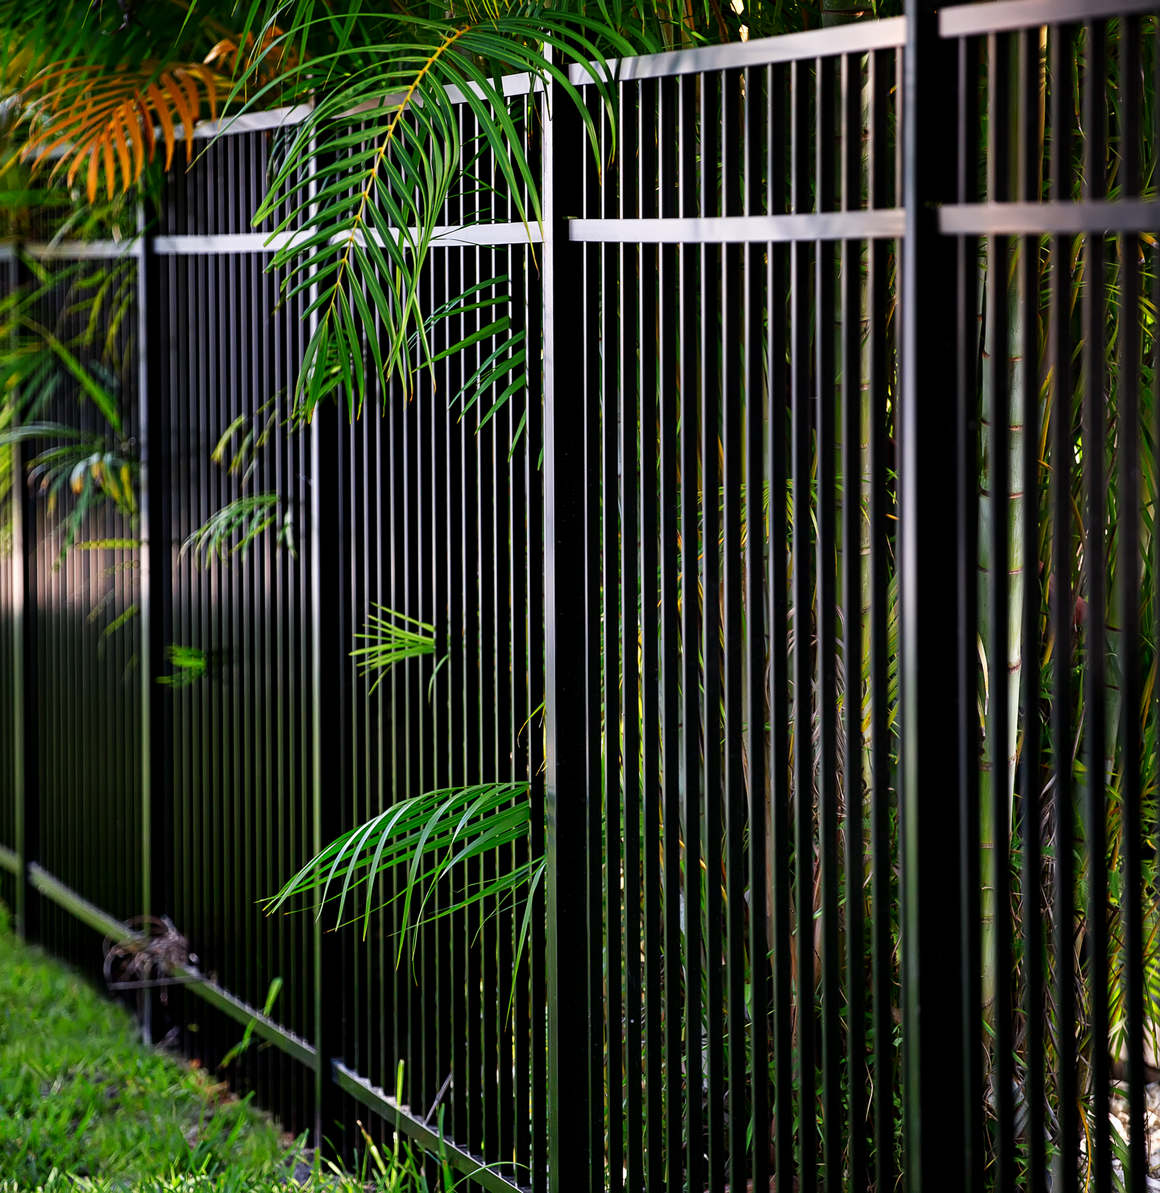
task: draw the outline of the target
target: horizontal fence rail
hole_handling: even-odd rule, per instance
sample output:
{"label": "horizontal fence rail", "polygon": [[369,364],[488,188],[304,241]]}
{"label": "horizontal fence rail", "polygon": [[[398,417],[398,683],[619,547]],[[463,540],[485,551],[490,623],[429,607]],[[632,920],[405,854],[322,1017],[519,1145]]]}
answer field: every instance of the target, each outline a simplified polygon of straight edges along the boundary
{"label": "horizontal fence rail", "polygon": [[[7,447],[8,518],[0,545],[0,892],[25,934],[98,975],[101,939],[139,939],[141,913],[168,916],[194,953],[149,1005],[150,1025],[214,1066],[250,1024],[261,1043],[230,1061],[229,1078],[345,1160],[396,1132],[449,1165],[471,1190],[572,1190],[1143,1189],[1150,1170],[1145,1111],[1157,1050],[1157,583],[1160,27],[1155,0],[992,0],[733,45],[683,50],[568,71],[599,145],[559,84],[513,74],[502,91],[539,183],[543,218],[525,220],[489,142],[438,213],[418,296],[433,362],[408,385],[376,376],[383,277],[359,278],[365,405],[296,415],[297,384],[318,315],[282,257],[305,233],[291,206],[315,202],[314,178],[253,227],[271,170],[310,108],[286,109],[199,126],[195,164],[167,177],[159,210],[102,241],[55,240],[50,224],[0,254],[5,294],[32,289],[30,261],[46,274],[32,314],[62,342],[99,326],[92,358],[111,411],[69,372],[28,396],[19,416],[90,446],[50,506],[42,442]],[[260,905],[330,840],[424,792],[502,784],[526,829],[431,889],[422,924],[405,931],[402,872],[374,879],[368,932],[307,910],[266,917]],[[362,664],[388,617],[424,646],[380,671]],[[335,126],[365,151],[379,109],[344,111]],[[478,144],[475,109],[454,92],[460,141]],[[418,228],[371,232],[374,247],[416,243]],[[504,878],[543,861],[542,882],[506,891]]]}

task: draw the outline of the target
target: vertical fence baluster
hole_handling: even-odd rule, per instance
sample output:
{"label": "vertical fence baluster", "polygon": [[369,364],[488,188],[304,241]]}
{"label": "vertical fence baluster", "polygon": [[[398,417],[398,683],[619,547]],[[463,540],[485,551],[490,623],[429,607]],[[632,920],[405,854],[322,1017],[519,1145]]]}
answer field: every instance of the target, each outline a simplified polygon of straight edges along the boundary
{"label": "vertical fence baluster", "polygon": [[[699,390],[701,405],[700,439],[702,655],[702,763],[703,803],[701,813],[705,892],[705,1018],[708,1023],[720,1022],[723,1001],[721,864],[722,742],[721,569],[720,522],[721,469],[719,464],[723,352],[716,314],[722,310],[721,280],[723,253],[720,245],[704,242],[700,245],[701,273],[699,292],[701,382]],[[718,158],[723,148],[719,105],[725,101],[719,73],[707,73],[700,78],[700,215],[707,218],[718,214]],[[710,1193],[719,1193],[724,1183],[724,1032],[708,1031],[705,1120],[708,1162],[707,1185]]]}
{"label": "vertical fence baluster", "polygon": [[[769,246],[766,284],[771,303],[767,356],[768,387],[766,428],[770,495],[769,535],[770,547],[767,566],[770,661],[768,692],[770,712],[769,847],[761,864],[771,888],[769,949],[772,971],[774,1093],[772,1109],[775,1138],[773,1164],[778,1184],[790,1187],[794,1172],[792,949],[791,931],[793,830],[790,823],[791,759],[789,734],[791,661],[788,646],[789,602],[789,524],[786,501],[789,480],[791,380],[788,364],[791,330],[788,302],[791,250],[789,245]],[[788,162],[791,136],[790,67],[778,64],[769,72],[767,167],[770,179],[769,211],[781,215],[789,210]]]}
{"label": "vertical fence baluster", "polygon": [[[748,949],[750,969],[748,1008],[750,1026],[747,1053],[751,1096],[745,1119],[752,1136],[752,1179],[755,1190],[768,1190],[770,1182],[769,971],[766,900],[768,827],[767,820],[768,746],[766,682],[767,620],[765,613],[767,552],[765,499],[767,386],[773,385],[761,347],[763,322],[769,308],[771,325],[777,314],[769,307],[765,262],[768,246],[755,243],[744,248],[741,314],[745,351],[742,381],[745,507],[745,569],[743,595],[746,624],[743,698],[748,758]],[[772,208],[774,183],[766,178],[767,162],[765,136],[769,128],[766,93],[772,86],[770,72],[754,68],[744,72],[744,213],[750,215]],[[747,864],[743,853],[734,864]]]}
{"label": "vertical fence baluster", "polygon": [[[744,1189],[747,1178],[747,1128],[749,1119],[746,1074],[748,1057],[745,1006],[745,878],[744,835],[748,809],[743,757],[743,696],[746,665],[743,648],[743,590],[742,561],[745,508],[761,492],[744,489],[742,422],[746,395],[742,376],[747,333],[741,246],[729,245],[724,248],[721,275],[721,344],[722,544],[721,629],[724,724],[723,833],[725,837],[724,876],[727,885],[725,904],[725,1020],[723,1033],[727,1055],[724,1075],[728,1100],[715,1113],[728,1115],[729,1129],[726,1140],[729,1163],[723,1175],[730,1189]],[[723,74],[720,119],[722,147],[721,215],[741,216],[745,168],[742,76],[735,71]]]}
{"label": "vertical fence baluster", "polygon": [[[870,703],[871,896],[873,949],[872,982],[875,1106],[874,1110],[875,1178],[878,1189],[892,1187],[894,1172],[894,1060],[892,1007],[894,982],[891,873],[894,861],[891,827],[892,797],[888,707],[889,579],[887,567],[889,492],[887,475],[889,439],[886,391],[892,372],[885,316],[889,292],[889,255],[893,245],[879,239],[870,243],[866,286],[869,303],[868,383],[868,508],[870,625],[869,629]],[[869,57],[870,124],[869,143],[869,195],[871,208],[888,207],[893,191],[893,163],[898,147],[887,138],[893,56],[881,51]]]}
{"label": "vertical fence baluster", "polygon": [[[978,782],[979,730],[977,717],[969,706],[961,709],[958,721],[959,844],[958,857],[964,893],[960,919],[961,968],[965,982],[960,1031],[964,1077],[963,1143],[965,1155],[964,1183],[969,1190],[977,1187],[983,1167],[982,1142],[982,1057],[976,1039],[981,993],[981,940],[979,906],[980,868]],[[978,443],[978,399],[977,348],[979,340],[978,240],[972,236],[957,239],[956,309],[958,374],[955,415],[958,496],[956,525],[958,579],[961,593],[963,625],[977,625],[978,511],[977,473]],[[977,201],[976,147],[979,113],[979,40],[968,37],[958,44],[957,198],[960,202]],[[970,633],[958,636],[957,680],[962,692],[972,691],[978,667],[977,641]]]}
{"label": "vertical fence baluster", "polygon": [[[1025,968],[1025,1002],[1028,1030],[1025,1095],[1027,1107],[1028,1166],[1027,1179],[1029,1193],[1042,1193],[1046,1186],[1046,1152],[1044,1138],[1045,1063],[1044,1016],[1044,973],[1042,887],[1040,683],[1038,677],[1040,652],[1042,591],[1039,573],[1040,547],[1040,365],[1038,313],[1040,237],[1027,237],[1021,241],[1019,277],[1023,320],[1021,352],[1024,362],[1022,403],[1024,427],[1022,466],[1026,499],[1023,530],[1024,587],[1021,632],[1025,678],[1022,688],[1023,730],[1021,775],[1023,868],[1021,906]],[[1038,123],[1040,62],[1037,31],[1020,35],[1020,198],[1027,201],[1039,198],[1040,135]]]}
{"label": "vertical fence baluster", "polygon": [[[986,334],[989,354],[991,401],[989,436],[990,454],[990,643],[984,643],[989,665],[990,720],[986,730],[991,780],[991,808],[979,810],[990,817],[991,913],[993,924],[992,954],[983,961],[993,967],[993,983],[989,992],[994,1030],[992,1092],[996,1113],[994,1145],[997,1165],[996,1186],[1001,1193],[1014,1189],[1014,1120],[1011,1012],[1011,897],[1009,843],[1011,838],[1008,787],[1009,724],[1008,613],[1010,586],[1009,516],[1011,400],[1009,366],[1009,242],[1006,236],[992,236],[988,243],[990,290]],[[1010,38],[1000,34],[990,36],[988,47],[989,93],[988,198],[993,202],[1010,200]]]}
{"label": "vertical fence baluster", "polygon": [[[818,768],[817,791],[821,901],[821,1012],[824,1187],[840,1184],[845,1123],[842,1112],[841,1077],[844,1042],[839,1040],[841,1004],[838,857],[837,671],[836,498],[838,485],[836,427],[836,410],[835,297],[836,242],[820,241],[815,250],[815,302],[818,317],[815,344],[817,402],[815,443],[817,500],[816,569]],[[838,79],[835,60],[829,56],[817,62],[816,103],[816,210],[833,210],[836,196],[835,153]]]}
{"label": "vertical fence baluster", "polygon": [[[604,1115],[591,1109],[604,1103],[604,1067],[603,994],[604,990],[603,879],[603,800],[593,797],[602,784],[604,716],[602,693],[602,624],[597,612],[601,607],[603,561],[600,547],[604,497],[598,485],[585,504],[585,639],[586,679],[585,700],[587,827],[585,870],[588,924],[587,954],[588,1068],[586,1085],[588,1145],[593,1185],[603,1183]],[[600,402],[596,398],[601,381],[599,301],[602,249],[585,245],[581,250],[581,278],[585,299],[582,309],[582,382],[584,393],[584,431],[585,473],[591,486],[600,473],[603,446]],[[585,148],[583,155],[582,211],[586,216],[595,212],[600,202],[599,160]],[[590,113],[599,118],[599,109],[590,89],[587,99]],[[545,290],[543,308],[550,299]]]}
{"label": "vertical fence baluster", "polygon": [[[841,246],[841,350],[842,596],[845,720],[843,731],[845,758],[846,976],[847,1016],[845,1050],[847,1061],[848,1107],[845,1126],[850,1187],[858,1191],[866,1186],[867,1121],[864,898],[865,874],[864,838],[863,695],[862,520],[862,444],[871,424],[862,418],[862,240],[846,239]],[[842,154],[841,199],[845,212],[861,209],[861,170],[864,81],[861,55],[845,55],[842,60]]]}
{"label": "vertical fence baluster", "polygon": [[[612,298],[619,293],[619,245],[605,244],[598,249],[600,306],[598,331],[601,426],[600,456],[602,613],[603,633],[602,671],[604,716],[603,753],[604,927],[606,959],[603,965],[605,986],[605,1016],[606,1180],[609,1193],[619,1193],[624,1179],[624,993],[622,952],[624,893],[622,887],[623,842],[621,820],[623,801],[621,721],[625,714],[620,668],[621,639],[620,630],[619,540],[622,533],[619,493],[619,358],[616,348],[621,313]],[[598,201],[605,218],[614,218],[617,177],[610,167],[603,177]],[[604,161],[611,155],[609,126],[602,125],[601,156]]]}
{"label": "vertical fence baluster", "polygon": [[[810,389],[810,251],[805,242],[792,245],[790,273],[791,315],[790,350],[792,398],[792,560],[793,582],[792,613],[792,712],[794,877],[796,897],[796,1045],[794,1057],[798,1079],[799,1165],[800,1193],[814,1193],[816,1185],[817,1118],[813,1110],[816,1090],[815,1004],[813,779],[812,688],[812,553],[810,548],[813,499],[811,495],[813,406]],[[792,211],[800,213],[809,209],[809,163],[808,142],[809,76],[805,63],[794,62],[790,77],[792,131],[790,141]]]}
{"label": "vertical fence baluster", "polygon": [[[1122,771],[1124,878],[1123,886],[1129,1118],[1129,1161],[1126,1172],[1128,1193],[1143,1193],[1149,1162],[1145,1126],[1145,925],[1143,913],[1143,847],[1141,698],[1143,691],[1141,624],[1138,585],[1128,579],[1139,575],[1141,538],[1140,321],[1138,313],[1140,296],[1139,237],[1131,232],[1119,236],[1121,298],[1119,348],[1118,475],[1118,511],[1121,642],[1123,766]],[[1126,197],[1140,194],[1140,161],[1141,89],[1136,85],[1140,72],[1140,18],[1124,18],[1120,38],[1122,186]],[[1103,90],[1102,76],[1095,83]]]}
{"label": "vertical fence baluster", "polygon": [[[1109,1018],[1107,889],[1106,728],[1105,651],[1106,597],[1105,593],[1106,555],[1104,542],[1106,481],[1104,457],[1108,440],[1105,389],[1104,299],[1105,241],[1097,233],[1086,238],[1083,315],[1086,363],[1083,398],[1083,470],[1085,478],[1087,523],[1084,544],[1088,613],[1083,631],[1086,638],[1085,675],[1087,769],[1084,829],[1088,852],[1087,930],[1091,948],[1091,1027],[1090,1065],[1092,1126],[1088,1160],[1096,1193],[1106,1193],[1111,1187],[1109,1115]],[[1106,31],[1102,22],[1094,22],[1084,31],[1087,49],[1084,89],[1085,131],[1085,199],[1104,197],[1105,145]]]}
{"label": "vertical fence baluster", "polygon": [[[703,1193],[703,1120],[701,1094],[704,1069],[701,1036],[701,909],[700,882],[701,844],[700,811],[700,761],[698,569],[699,541],[697,498],[698,371],[695,348],[700,312],[694,296],[698,277],[699,254],[694,246],[681,246],[679,274],[680,402],[681,668],[681,784],[684,792],[685,894],[685,1101],[686,1193]],[[697,215],[695,122],[698,102],[695,77],[686,75],[679,83],[679,167],[680,215]]]}
{"label": "vertical fence baluster", "polygon": [[[605,305],[616,330],[616,365],[605,369],[606,416],[619,423],[620,530],[619,545],[621,731],[623,835],[624,950],[623,1016],[624,1028],[625,1185],[629,1193],[640,1193],[643,1183],[641,981],[640,913],[641,877],[641,839],[639,759],[641,742],[639,705],[640,681],[638,652],[640,585],[638,558],[640,527],[637,494],[637,422],[641,412],[634,321],[627,313],[639,310],[640,289],[635,250],[627,244],[612,249],[618,275],[617,302]],[[633,166],[639,143],[639,84],[620,84],[620,119],[617,134],[627,148],[617,154],[619,191],[616,210],[619,218],[636,217],[637,180]],[[612,346],[606,341],[606,363],[613,359]],[[613,1174],[609,1183],[615,1188],[617,1179]]]}
{"label": "vertical fence baluster", "polygon": [[[1053,367],[1051,462],[1052,488],[1052,562],[1050,572],[1050,623],[1055,642],[1051,732],[1055,780],[1053,793],[1055,842],[1069,844],[1055,851],[1054,944],[1058,1022],[1056,1027],[1059,1113],[1057,1176],[1061,1193],[1074,1193],[1077,1183],[1079,1123],[1075,1044],[1076,1016],[1073,949],[1075,876],[1073,851],[1074,829],[1073,787],[1070,745],[1072,729],[1072,567],[1073,555],[1070,484],[1073,450],[1071,439],[1073,394],[1070,319],[1070,265],[1073,237],[1057,233],[1051,244],[1051,304]],[[1074,31],[1063,25],[1050,33],[1052,176],[1053,199],[1063,203],[1071,198],[1073,96],[1071,88],[1071,63]]]}
{"label": "vertical fence baluster", "polygon": [[[639,347],[639,490],[641,506],[641,659],[643,823],[645,1009],[644,1014],[645,1063],[644,1071],[646,1131],[644,1137],[648,1191],[658,1193],[664,1188],[663,1135],[664,1118],[661,1017],[663,1003],[661,929],[665,898],[661,882],[661,702],[660,611],[658,513],[662,492],[658,487],[658,369],[661,348],[657,342],[659,247],[641,246],[635,257],[640,276],[640,299],[636,336]],[[645,81],[640,87],[640,151],[637,170],[638,215],[656,216],[659,197],[657,140],[659,87],[656,81]]]}
{"label": "vertical fence baluster", "polygon": [[[681,877],[680,690],[681,646],[679,633],[678,468],[677,394],[679,310],[674,281],[679,275],[678,251],[671,246],[660,247],[657,282],[659,297],[657,336],[659,363],[659,463],[661,644],[663,757],[661,767],[663,788],[664,912],[663,961],[664,967],[665,1161],[663,1187],[676,1193],[682,1183],[682,1080],[683,1068],[681,1018]],[[678,88],[674,79],[660,80],[658,112],[659,184],[659,216],[672,217],[677,211],[678,115]]]}

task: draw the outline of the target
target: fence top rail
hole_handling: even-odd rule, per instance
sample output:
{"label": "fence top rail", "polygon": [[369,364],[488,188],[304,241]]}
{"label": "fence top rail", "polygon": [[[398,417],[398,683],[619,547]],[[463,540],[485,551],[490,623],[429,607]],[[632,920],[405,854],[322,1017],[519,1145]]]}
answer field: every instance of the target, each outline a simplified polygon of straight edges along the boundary
{"label": "fence top rail", "polygon": [[[906,39],[906,17],[892,17],[739,42],[677,50],[609,61],[614,79],[627,80],[669,77],[718,70],[759,67],[810,59],[904,47]],[[569,67],[569,78],[575,86],[591,81],[591,74],[581,64]]]}
{"label": "fence top rail", "polygon": [[[244,111],[215,120],[204,120],[197,123],[193,131],[193,140],[205,140],[257,132],[292,128],[303,123],[314,109],[312,102],[256,111]],[[343,111],[336,119],[353,120],[373,112],[389,111],[404,99],[405,93],[401,91],[380,100],[368,101]],[[508,97],[523,95],[542,88],[538,80],[524,72],[503,76],[500,83],[504,95]],[[462,88],[450,85],[446,90],[449,99],[455,104],[466,102],[466,95]],[[175,140],[185,140],[185,127],[174,127]],[[471,84],[471,91],[482,97],[483,91],[477,84]],[[586,79],[590,77],[582,71]]]}
{"label": "fence top rail", "polygon": [[992,33],[1010,32],[1046,26],[1056,26],[1142,13],[1160,13],[1160,0],[977,0],[977,2],[941,8],[938,27],[943,38],[953,38]]}
{"label": "fence top rail", "polygon": [[[758,39],[610,60],[607,65],[613,79],[620,81],[669,77],[716,70],[756,67],[824,57],[903,47],[906,36],[906,18],[895,17]],[[196,140],[290,127],[304,122],[312,109],[309,103],[261,111],[243,113],[197,124],[192,135]],[[541,89],[541,81],[526,72],[504,76],[501,85],[505,96],[525,95]],[[569,78],[575,86],[593,82],[595,73],[603,74],[603,66],[570,65]],[[392,106],[391,99],[357,106],[343,113],[343,118],[356,119],[361,115]],[[466,101],[461,88],[450,87],[447,94],[454,104]],[[174,130],[178,139],[184,139],[184,128]]]}
{"label": "fence top rail", "polygon": [[[202,121],[196,124],[193,131],[193,140],[207,140],[222,136],[274,130],[298,125],[306,119],[312,109],[311,104],[301,104],[258,111],[242,112],[235,115],[227,115],[218,120]],[[174,127],[175,140],[185,140],[184,126]]]}
{"label": "fence top rail", "polygon": [[[613,80],[620,81],[672,77],[718,70],[751,68],[833,56],[904,47],[906,39],[906,17],[893,17],[740,42],[704,46],[611,60],[606,64]],[[314,105],[307,103],[256,111],[246,111],[196,123],[192,133],[194,141],[210,141],[220,137],[292,128],[305,122]],[[946,31],[948,13],[1032,8],[1038,12],[1057,3],[1060,8],[1108,7],[1112,12],[1145,10],[1156,6],[1157,0],[988,0],[962,8],[943,11],[942,35],[953,36]],[[500,87],[507,98],[543,90],[542,81],[526,72],[503,76]],[[356,106],[341,114],[343,119],[355,119],[370,112],[386,109],[404,98],[402,94]],[[605,67],[577,63],[569,66],[569,78],[576,87],[592,83]],[[467,97],[460,87],[448,87],[447,93],[452,103],[464,103]],[[72,147],[66,143],[46,155],[49,161],[63,157]],[[175,141],[187,138],[184,126],[173,128]],[[983,14],[974,19],[984,25],[988,18]],[[477,85],[469,84],[476,94],[483,94]],[[1029,19],[1023,23],[1045,23]]]}

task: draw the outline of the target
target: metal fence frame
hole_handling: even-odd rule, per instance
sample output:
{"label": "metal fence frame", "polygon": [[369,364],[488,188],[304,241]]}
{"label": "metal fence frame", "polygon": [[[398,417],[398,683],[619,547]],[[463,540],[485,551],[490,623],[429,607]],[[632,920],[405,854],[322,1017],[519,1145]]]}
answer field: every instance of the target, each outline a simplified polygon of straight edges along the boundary
{"label": "metal fence frame", "polygon": [[[949,1023],[971,1024],[970,998],[963,984],[979,948],[956,866],[947,865],[946,842],[959,836],[971,789],[973,631],[971,497],[973,391],[969,377],[956,386],[955,424],[927,395],[945,390],[947,361],[970,357],[970,254],[978,239],[1160,231],[1160,202],[1141,199],[1112,201],[1098,194],[1043,203],[1011,198],[1015,184],[979,203],[960,171],[941,111],[947,82],[973,37],[1158,11],[1155,0],[996,0],[944,8],[914,0],[907,17],[624,61],[614,66],[619,80],[659,80],[894,49],[904,51],[901,201],[898,207],[753,215],[573,218],[572,203],[584,184],[577,157],[557,149],[579,124],[553,83],[544,120],[543,228],[530,231],[543,260],[544,579],[545,653],[547,1082],[545,1116],[548,1186],[561,1193],[598,1187],[600,1129],[590,1095],[603,1023],[598,1018],[600,923],[593,920],[590,792],[584,788],[593,748],[588,729],[594,691],[588,642],[573,628],[586,617],[593,589],[586,562],[600,549],[585,510],[600,481],[583,450],[586,412],[573,379],[583,370],[582,318],[575,280],[584,270],[584,246],[649,245],[765,247],[897,239],[901,244],[901,400],[902,757],[899,789],[903,831],[902,879],[907,1187],[978,1188],[978,1163],[963,1130],[974,1036],[966,1030],[961,1053],[941,1047]],[[161,841],[169,834],[163,705],[154,677],[165,646],[164,614],[152,598],[169,590],[169,550],[149,529],[165,512],[165,476],[150,461],[150,428],[160,424],[164,382],[153,320],[160,305],[159,261],[191,253],[266,254],[275,246],[263,233],[205,236],[143,235],[130,246],[103,243],[22,246],[39,259],[134,255],[138,263],[141,358],[137,416],[142,447],[142,589],[140,903],[144,910],[164,910]],[[15,700],[12,715],[15,834],[12,848],[0,846],[0,867],[14,875],[16,916],[26,936],[36,937],[38,904],[45,899],[101,933],[119,934],[125,928],[39,865],[36,726],[25,713],[37,675],[31,646],[36,615],[28,544],[35,533],[27,492],[16,486],[13,611]],[[303,1040],[217,984],[203,980],[189,989],[313,1071],[317,1135],[342,1091],[494,1193],[522,1187],[480,1166],[480,1158],[438,1136],[426,1120],[338,1060],[333,1034],[337,1014],[324,978],[330,947],[316,928],[312,986],[314,1038]],[[337,424],[318,417],[311,432],[313,833],[316,846],[336,834],[324,797],[320,743],[335,727],[340,702],[328,698],[323,658],[340,651],[322,577],[341,564],[336,543],[321,530],[333,520],[331,487],[320,482]],[[515,244],[529,236],[520,225],[445,228],[445,243]],[[288,111],[245,117],[221,130],[224,135],[275,127],[301,115]],[[949,768],[963,777],[959,799],[933,799]],[[946,947],[947,919],[966,925],[961,949]],[[1056,626],[1068,624],[1066,585],[1054,592]],[[946,468],[946,432],[958,427],[956,467]],[[958,676],[954,715],[947,715],[946,675]],[[823,131],[841,117],[823,101],[817,114]],[[1078,1130],[1073,1114],[1063,1125],[1065,1144]],[[947,511],[953,510],[959,535],[946,535]],[[511,92],[531,90],[530,80],[514,78]],[[8,255],[9,285],[17,281],[15,259]],[[955,610],[955,633],[947,632],[946,609]],[[666,1129],[680,1140],[680,1118]],[[830,295],[835,308],[852,297]]]}

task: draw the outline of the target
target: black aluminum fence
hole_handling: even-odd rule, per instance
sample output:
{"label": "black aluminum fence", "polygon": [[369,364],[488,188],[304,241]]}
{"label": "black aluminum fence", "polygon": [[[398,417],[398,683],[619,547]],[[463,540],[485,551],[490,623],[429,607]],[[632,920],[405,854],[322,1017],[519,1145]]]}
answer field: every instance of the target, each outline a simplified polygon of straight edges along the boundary
{"label": "black aluminum fence", "polygon": [[[1157,683],[1157,271],[1160,26],[1154,1],[1000,0],[767,40],[620,62],[611,114],[586,75],[573,71],[601,140],[602,174],[566,97],[512,79],[510,104],[542,169],[543,226],[524,228],[486,150],[442,215],[423,294],[430,312],[469,290],[490,302],[435,324],[436,351],[507,315],[508,327],[442,359],[411,396],[374,389],[358,420],[325,408],[303,429],[290,416],[308,299],[281,301],[267,233],[248,226],[293,111],[236,122],[167,186],[159,225],[129,245],[24,245],[42,263],[82,265],[42,300],[44,326],[80,319],[77,278],[100,278],[126,293],[110,382],[122,393],[121,449],[139,468],[135,515],[94,507],[62,552],[64,513],[18,482],[0,592],[13,633],[0,642],[7,780],[0,801],[0,890],[27,933],[83,965],[100,966],[99,935],[140,911],[168,914],[193,945],[203,981],[172,988],[153,1025],[176,1024],[186,1049],[215,1063],[254,1019],[262,1045],[236,1060],[236,1081],[349,1157],[369,1132],[399,1129],[487,1188],[619,1189],[1013,1188],[1146,1187],[1145,1083],[1157,1074]],[[515,962],[524,907],[499,900],[427,923],[401,966],[389,908],[370,930],[323,931],[310,916],[264,918],[257,904],[327,840],[406,796],[459,783],[526,783],[534,830],[435,896],[445,906],[542,852],[548,863],[523,960]],[[434,625],[435,653],[396,665],[374,689],[349,654],[379,606]],[[190,536],[239,498],[271,521],[241,552],[209,555]],[[92,431],[98,414],[64,383],[39,412]],[[511,368],[472,390],[500,347]],[[462,105],[463,143],[479,131]]]}

